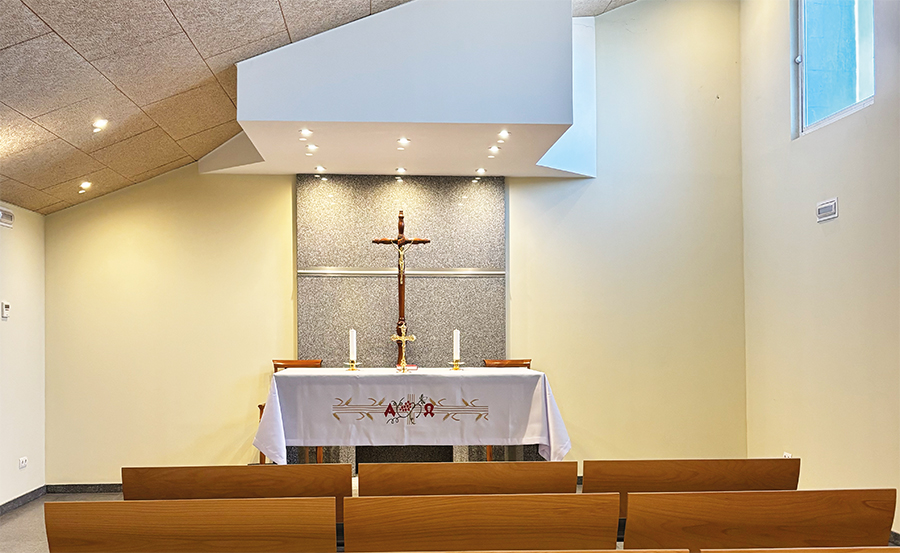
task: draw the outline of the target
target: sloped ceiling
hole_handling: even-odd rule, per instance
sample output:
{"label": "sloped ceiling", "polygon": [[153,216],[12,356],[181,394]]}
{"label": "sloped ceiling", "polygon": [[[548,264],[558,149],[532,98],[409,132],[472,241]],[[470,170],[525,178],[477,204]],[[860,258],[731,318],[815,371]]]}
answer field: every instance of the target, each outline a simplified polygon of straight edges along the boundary
{"label": "sloped ceiling", "polygon": [[[237,62],[392,7],[411,0],[0,0],[0,199],[46,215],[194,162],[241,131],[235,119]],[[634,0],[574,0],[573,15],[597,15]],[[101,132],[93,132],[92,123],[99,118],[109,122]],[[93,183],[86,192],[78,193],[84,180]]]}
{"label": "sloped ceiling", "polygon": [[[236,62],[389,8],[407,0],[0,0],[0,200],[47,214],[142,181],[198,159],[242,130],[236,122]],[[106,129],[94,133],[92,123],[99,118],[109,120]],[[93,184],[85,193],[78,194],[83,180]]]}

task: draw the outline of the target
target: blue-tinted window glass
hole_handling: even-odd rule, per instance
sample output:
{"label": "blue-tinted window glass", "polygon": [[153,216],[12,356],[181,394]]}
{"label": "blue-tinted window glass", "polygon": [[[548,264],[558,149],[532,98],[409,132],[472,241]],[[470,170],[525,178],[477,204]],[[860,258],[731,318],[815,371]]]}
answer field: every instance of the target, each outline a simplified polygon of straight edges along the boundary
{"label": "blue-tinted window glass", "polygon": [[805,51],[802,58],[802,67],[804,78],[804,126],[809,126],[852,105],[871,96],[874,92],[872,38],[873,0],[803,0],[803,42]]}

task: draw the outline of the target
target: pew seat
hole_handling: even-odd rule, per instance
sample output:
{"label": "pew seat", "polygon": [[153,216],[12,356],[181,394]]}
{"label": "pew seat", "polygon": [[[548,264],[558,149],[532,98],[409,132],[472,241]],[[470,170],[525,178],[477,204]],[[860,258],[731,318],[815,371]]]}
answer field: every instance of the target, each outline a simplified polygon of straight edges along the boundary
{"label": "pew seat", "polygon": [[694,552],[703,549],[837,547],[888,546],[896,501],[896,489],[861,489],[854,490],[772,491],[658,493],[632,493],[630,498],[624,544],[625,549],[672,548],[687,548]]}
{"label": "pew seat", "polygon": [[563,461],[550,463],[522,462],[423,463],[390,463],[360,464],[358,468],[359,496],[447,495],[493,494],[575,493],[577,489],[577,461]]}
{"label": "pew seat", "polygon": [[162,467],[125,467],[121,470],[124,500],[212,499],[239,498],[316,497],[336,497],[336,512],[337,522],[342,522],[343,498],[352,495],[352,467],[348,464],[282,465],[265,465]]}
{"label": "pew seat", "polygon": [[50,553],[169,552],[173,553],[208,552],[336,552],[335,500],[331,498],[272,498],[268,499],[211,499],[148,501],[48,502],[43,506]]}
{"label": "pew seat", "polygon": [[618,496],[614,494],[531,494],[527,495],[468,495],[369,497],[349,497],[344,500],[344,544],[346,552],[532,550],[538,549],[564,550],[615,549],[618,518]]}
{"label": "pew seat", "polygon": [[678,492],[711,491],[782,490],[797,490],[800,468],[800,458],[768,458],[764,459],[736,459],[636,460],[586,460],[583,464],[583,492],[588,493],[620,492],[620,518],[627,518],[628,492]]}

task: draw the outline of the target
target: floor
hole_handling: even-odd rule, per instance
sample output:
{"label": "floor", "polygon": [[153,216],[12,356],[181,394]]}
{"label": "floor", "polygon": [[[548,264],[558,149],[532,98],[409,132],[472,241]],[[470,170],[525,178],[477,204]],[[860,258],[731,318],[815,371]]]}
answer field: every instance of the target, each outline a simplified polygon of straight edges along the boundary
{"label": "floor", "polygon": [[0,552],[7,553],[49,553],[44,525],[43,508],[44,503],[56,501],[99,501],[122,500],[122,493],[104,494],[92,493],[88,494],[47,494],[21,507],[0,516]]}

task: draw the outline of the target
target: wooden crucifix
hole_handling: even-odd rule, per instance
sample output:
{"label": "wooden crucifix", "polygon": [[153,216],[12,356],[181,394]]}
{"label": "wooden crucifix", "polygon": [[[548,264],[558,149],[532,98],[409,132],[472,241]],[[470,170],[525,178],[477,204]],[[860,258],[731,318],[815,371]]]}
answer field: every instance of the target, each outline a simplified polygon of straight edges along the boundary
{"label": "wooden crucifix", "polygon": [[412,245],[429,243],[430,239],[415,238],[409,239],[404,234],[405,225],[403,211],[401,210],[398,217],[398,236],[394,239],[386,238],[374,239],[372,243],[381,244],[392,244],[398,252],[398,286],[399,316],[397,324],[396,333],[392,338],[398,344],[398,352],[397,365],[401,367],[401,370],[405,370],[406,364],[405,354],[407,341],[414,341],[416,337],[407,334],[407,327],[405,317],[405,252]]}

